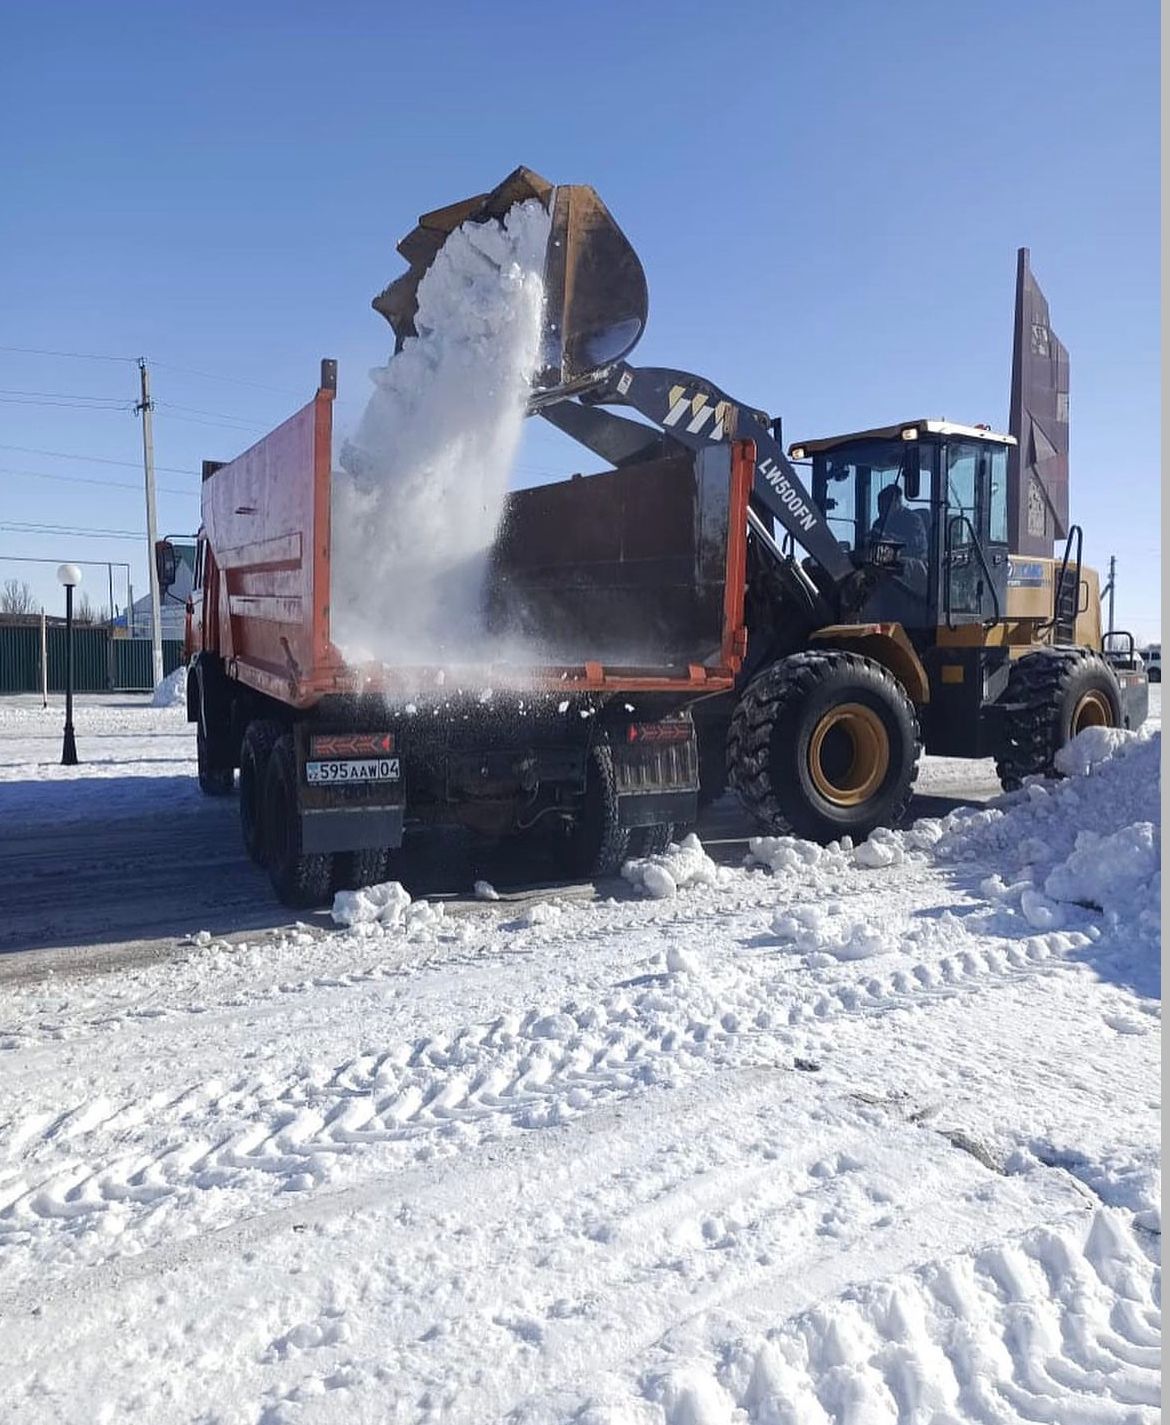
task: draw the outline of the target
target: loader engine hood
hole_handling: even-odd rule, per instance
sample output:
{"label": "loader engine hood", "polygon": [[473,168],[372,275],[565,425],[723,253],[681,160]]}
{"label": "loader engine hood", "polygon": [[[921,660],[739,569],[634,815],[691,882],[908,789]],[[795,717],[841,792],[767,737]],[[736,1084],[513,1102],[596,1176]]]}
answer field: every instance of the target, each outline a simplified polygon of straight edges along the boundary
{"label": "loader engine hood", "polygon": [[538,199],[552,216],[544,270],[545,306],[541,364],[533,385],[537,391],[589,385],[591,376],[628,354],[640,339],[648,313],[648,291],[644,270],[637,254],[592,187],[585,185],[554,185],[522,165],[492,190],[421,215],[417,226],[396,245],[410,268],[373,299],[372,307],[388,319],[396,334],[398,349],[408,337],[416,336],[417,288],[449,234],[466,222],[499,221],[515,203]]}

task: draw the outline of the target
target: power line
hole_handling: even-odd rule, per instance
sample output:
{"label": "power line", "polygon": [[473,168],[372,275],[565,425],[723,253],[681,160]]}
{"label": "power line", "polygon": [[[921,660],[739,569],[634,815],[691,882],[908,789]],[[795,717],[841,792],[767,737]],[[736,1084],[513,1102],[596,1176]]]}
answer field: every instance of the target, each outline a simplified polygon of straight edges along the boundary
{"label": "power line", "polygon": [[[299,397],[303,396],[303,391],[293,391],[289,388],[279,388],[266,384],[218,373],[210,373],[189,368],[169,362],[156,361],[152,359],[150,363],[153,368],[171,371],[200,379],[215,381],[237,386],[245,386],[281,395]],[[49,357],[114,362],[136,364],[139,358],[109,354],[83,353],[4,345],[0,345],[0,352]]]}
{"label": "power line", "polygon": [[93,401],[107,402],[121,399],[112,397],[92,395],[80,393],[50,392],[21,390],[0,388],[0,394],[11,396],[33,397],[55,399]]}
{"label": "power line", "polygon": [[95,528],[84,528],[60,525],[39,524],[13,521],[2,521],[0,525],[0,529],[18,533],[93,537],[140,540],[145,537],[142,531],[137,532]]}
{"label": "power line", "polygon": [[[122,460],[83,454],[56,451],[5,444],[0,444],[0,450],[5,450],[79,461],[112,465],[137,469],[141,468],[141,462]],[[197,476],[198,472],[186,468],[157,466],[155,470],[184,475]]]}
{"label": "power line", "polygon": [[[142,487],[141,482],[126,482],[114,480],[104,480],[0,467],[0,474],[20,478],[30,478],[91,485],[103,488],[116,488],[141,492]],[[193,498],[200,492],[193,490],[186,490],[173,487],[159,486],[165,492]]]}
{"label": "power line", "polygon": [[101,412],[128,412],[133,410],[133,402],[118,402],[111,398],[105,398],[107,404],[99,404],[93,399],[78,400],[68,399],[32,399],[21,396],[0,395],[0,403],[57,408],[73,408]]}
{"label": "power line", "polygon": [[218,374],[203,372],[175,365],[169,362],[152,361],[152,366],[156,369],[168,370],[203,379],[221,382],[235,386],[246,386],[282,395],[302,398],[304,393],[286,388],[278,388],[253,381]]}
{"label": "power line", "polygon": [[30,348],[15,346],[0,345],[0,351],[19,354],[87,360],[135,363],[137,358],[102,354],[69,352]]}
{"label": "power line", "polygon": [[205,416],[251,428],[261,429],[265,428],[263,424],[225,413],[205,410],[201,408],[192,408],[184,405],[163,401],[155,400],[154,406],[172,411],[186,412],[196,415]]}

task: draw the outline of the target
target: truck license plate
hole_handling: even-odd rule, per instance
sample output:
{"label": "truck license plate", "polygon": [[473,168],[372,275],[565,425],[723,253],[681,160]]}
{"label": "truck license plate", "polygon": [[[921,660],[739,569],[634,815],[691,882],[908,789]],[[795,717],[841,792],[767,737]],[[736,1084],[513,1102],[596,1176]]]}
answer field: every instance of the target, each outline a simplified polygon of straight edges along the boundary
{"label": "truck license plate", "polygon": [[400,762],[398,757],[327,760],[306,761],[306,776],[308,784],[339,783],[359,783],[397,781],[400,777]]}

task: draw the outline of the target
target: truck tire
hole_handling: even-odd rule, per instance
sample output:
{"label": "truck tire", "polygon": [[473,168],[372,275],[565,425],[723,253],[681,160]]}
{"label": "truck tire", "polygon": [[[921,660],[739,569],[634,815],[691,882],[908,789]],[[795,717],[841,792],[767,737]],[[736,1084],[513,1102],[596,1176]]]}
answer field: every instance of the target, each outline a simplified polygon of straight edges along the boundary
{"label": "truck tire", "polygon": [[629,835],[627,856],[631,858],[639,858],[664,854],[673,839],[675,829],[673,824],[659,824],[631,829]]}
{"label": "truck tire", "polygon": [[699,765],[699,781],[698,806],[701,811],[723,795],[728,786],[728,725],[723,720],[696,728]]}
{"label": "truck tire", "polygon": [[1054,763],[1056,752],[1081,730],[1094,725],[1118,727],[1122,724],[1120,691],[1113,671],[1099,654],[1083,648],[1041,648],[1014,662],[1002,702],[1012,710],[1004,714],[1001,744],[996,757],[997,771],[1004,791],[1015,790],[1029,775],[1058,776]]}
{"label": "truck tire", "polygon": [[911,798],[922,743],[915,711],[901,684],[880,663],[847,651],[815,651],[784,657],[758,675],[745,689],[733,716],[728,742],[729,781],[748,811],[768,834],[791,834],[823,842],[847,835],[860,840],[878,826],[896,824],[903,816]]}
{"label": "truck tire", "polygon": [[222,674],[215,671],[216,665],[210,665],[206,655],[201,655],[196,661],[189,677],[193,676],[195,683],[196,736],[198,785],[204,794],[210,796],[226,796],[233,790],[234,770],[226,749],[227,723],[230,716],[230,703],[221,686]]}
{"label": "truck tire", "polygon": [[292,735],[285,733],[274,743],[268,761],[264,785],[264,840],[267,867],[272,885],[282,903],[297,907],[308,907],[321,904],[329,899],[333,857],[328,853],[305,853],[302,848],[300,819],[297,803],[296,759]]}
{"label": "truck tire", "polygon": [[332,884],[335,890],[357,890],[386,881],[389,877],[389,852],[387,848],[377,847],[335,854]]}
{"label": "truck tire", "polygon": [[198,785],[205,795],[218,797],[232,794],[234,782],[234,772],[232,768],[215,765],[201,720],[197,725],[196,736],[197,766]]}
{"label": "truck tire", "polygon": [[241,831],[245,848],[251,860],[261,866],[265,864],[264,830],[265,778],[272,749],[283,732],[282,726],[272,719],[256,719],[248,724],[242,741],[239,774],[239,804]]}
{"label": "truck tire", "polygon": [[591,748],[587,764],[585,797],[581,811],[564,844],[563,862],[566,873],[573,878],[585,879],[617,875],[629,853],[630,830],[619,825],[618,800],[612,752],[607,739],[599,739]]}

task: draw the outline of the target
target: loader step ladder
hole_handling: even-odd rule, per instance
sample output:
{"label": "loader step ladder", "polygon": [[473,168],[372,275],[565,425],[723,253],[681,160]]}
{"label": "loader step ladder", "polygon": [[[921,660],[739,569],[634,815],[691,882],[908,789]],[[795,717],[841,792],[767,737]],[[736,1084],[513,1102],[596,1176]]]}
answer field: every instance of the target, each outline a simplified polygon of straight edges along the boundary
{"label": "loader step ladder", "polygon": [[1054,643],[1069,644],[1076,642],[1076,621],[1080,608],[1080,596],[1082,577],[1083,528],[1079,525],[1073,525],[1069,532],[1063,557],[1055,578],[1053,617],[1047,627],[1052,627]]}

